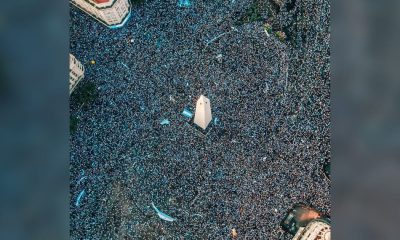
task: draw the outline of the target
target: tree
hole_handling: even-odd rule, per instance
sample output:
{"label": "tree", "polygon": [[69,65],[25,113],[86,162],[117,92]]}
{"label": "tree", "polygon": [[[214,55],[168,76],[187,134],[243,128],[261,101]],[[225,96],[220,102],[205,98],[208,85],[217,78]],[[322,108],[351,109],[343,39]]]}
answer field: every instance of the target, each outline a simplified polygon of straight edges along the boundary
{"label": "tree", "polygon": [[93,102],[98,96],[98,92],[95,84],[89,81],[82,81],[82,83],[81,84],[77,86],[77,88],[74,92],[72,96],[74,100],[77,104],[82,105],[87,105]]}

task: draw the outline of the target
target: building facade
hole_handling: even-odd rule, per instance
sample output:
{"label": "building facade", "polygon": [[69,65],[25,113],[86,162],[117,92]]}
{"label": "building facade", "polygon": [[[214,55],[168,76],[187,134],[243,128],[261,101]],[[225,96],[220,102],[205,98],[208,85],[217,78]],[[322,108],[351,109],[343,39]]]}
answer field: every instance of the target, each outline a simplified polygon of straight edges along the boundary
{"label": "building facade", "polygon": [[126,23],[129,18],[131,14],[131,5],[129,0],[70,0],[71,3],[97,20],[107,26],[111,28],[115,28],[122,27]]}
{"label": "building facade", "polygon": [[305,227],[301,227],[296,234],[292,240],[330,240],[331,238],[331,230],[330,225],[323,221],[317,220],[313,220]]}
{"label": "building facade", "polygon": [[77,85],[84,77],[84,66],[71,54],[69,54],[70,61],[69,62],[69,67],[70,71],[69,76],[69,86],[70,94],[71,94]]}

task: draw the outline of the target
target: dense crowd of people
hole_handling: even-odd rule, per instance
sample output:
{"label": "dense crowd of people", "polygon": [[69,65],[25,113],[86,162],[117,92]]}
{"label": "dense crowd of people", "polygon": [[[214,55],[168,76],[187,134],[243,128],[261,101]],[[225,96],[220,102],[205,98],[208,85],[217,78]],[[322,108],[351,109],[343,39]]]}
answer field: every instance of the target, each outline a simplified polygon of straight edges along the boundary
{"label": "dense crowd of people", "polygon": [[[245,13],[253,1],[192,1],[189,7],[179,7],[176,1],[153,0],[135,7],[127,24],[120,29],[109,29],[71,5],[70,37],[71,53],[85,65],[85,81],[93,82],[97,86],[98,99],[84,107],[74,102],[74,92],[71,96],[71,114],[79,118],[77,131],[71,134],[71,219],[71,238],[79,239],[227,239],[234,228],[238,239],[288,239],[279,225],[287,210],[299,202],[312,206],[326,214],[330,214],[330,183],[321,173],[322,163],[330,158],[329,67],[329,4],[326,0],[298,1],[289,9],[284,6],[269,21],[275,30],[287,30],[288,39],[285,43],[263,31],[263,20],[237,25],[238,18]],[[186,108],[194,112],[195,103],[202,93],[211,101],[213,120],[205,132],[199,130],[181,112]],[[177,220],[171,222],[160,220],[150,203]],[[167,118],[169,124],[159,124]]]}

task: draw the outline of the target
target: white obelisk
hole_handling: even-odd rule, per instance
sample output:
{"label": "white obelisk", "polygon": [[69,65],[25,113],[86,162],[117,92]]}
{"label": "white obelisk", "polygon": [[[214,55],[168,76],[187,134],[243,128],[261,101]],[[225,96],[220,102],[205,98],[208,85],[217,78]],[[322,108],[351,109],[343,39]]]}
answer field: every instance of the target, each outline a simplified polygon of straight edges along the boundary
{"label": "white obelisk", "polygon": [[199,99],[197,101],[195,113],[194,123],[200,127],[204,130],[205,130],[212,119],[211,108],[210,100],[206,97],[203,95],[201,95]]}

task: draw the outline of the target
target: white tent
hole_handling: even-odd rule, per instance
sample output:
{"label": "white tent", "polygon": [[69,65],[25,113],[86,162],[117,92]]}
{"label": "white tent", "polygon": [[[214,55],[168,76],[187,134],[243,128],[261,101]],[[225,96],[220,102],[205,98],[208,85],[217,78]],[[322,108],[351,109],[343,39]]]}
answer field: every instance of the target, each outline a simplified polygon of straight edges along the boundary
{"label": "white tent", "polygon": [[212,119],[211,108],[210,100],[206,97],[202,95],[201,95],[197,102],[196,107],[194,122],[194,123],[200,127],[205,130]]}

